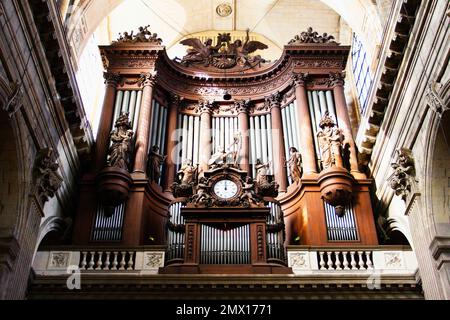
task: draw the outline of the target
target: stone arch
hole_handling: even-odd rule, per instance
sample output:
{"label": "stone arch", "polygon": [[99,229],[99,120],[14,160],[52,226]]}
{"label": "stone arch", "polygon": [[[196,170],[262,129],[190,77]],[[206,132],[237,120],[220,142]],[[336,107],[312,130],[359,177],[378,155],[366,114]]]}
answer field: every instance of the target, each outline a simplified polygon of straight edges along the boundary
{"label": "stone arch", "polygon": [[4,79],[0,78],[0,134],[2,138],[0,141],[0,177],[1,181],[0,200],[0,238],[7,237],[17,237],[22,219],[21,218],[26,207],[25,202],[20,199],[26,199],[26,177],[25,168],[22,159],[24,143],[20,136],[20,126],[15,116],[10,116],[4,109],[8,99],[11,94],[11,89]]}
{"label": "stone arch", "polygon": [[22,279],[18,276],[30,272],[26,265],[22,263],[24,256],[23,238],[27,238],[27,225],[30,215],[35,213],[34,209],[30,207],[29,197],[31,184],[31,173],[24,160],[30,157],[31,149],[27,148],[28,144],[24,134],[24,129],[16,114],[12,114],[4,110],[9,98],[12,94],[11,86],[4,78],[0,77],[0,134],[2,138],[0,142],[0,186],[1,190],[0,197],[0,299],[9,298],[22,298],[26,284],[27,278]]}
{"label": "stone arch", "polygon": [[[46,243],[45,239],[47,239],[50,237],[55,240],[55,237],[62,238],[66,229],[67,223],[65,220],[60,217],[56,216],[51,216],[44,220],[41,224],[37,241],[36,246],[36,251],[40,245]],[[52,242],[54,241],[49,241]]]}
{"label": "stone arch", "polygon": [[430,142],[426,151],[424,183],[427,217],[430,228],[432,226],[433,236],[448,236],[450,233],[450,111],[448,108],[450,101],[450,80],[444,85],[439,96],[435,91],[436,97],[442,105],[443,110],[436,110],[436,105],[431,105],[430,110],[432,114],[430,122],[430,128],[427,137]]}

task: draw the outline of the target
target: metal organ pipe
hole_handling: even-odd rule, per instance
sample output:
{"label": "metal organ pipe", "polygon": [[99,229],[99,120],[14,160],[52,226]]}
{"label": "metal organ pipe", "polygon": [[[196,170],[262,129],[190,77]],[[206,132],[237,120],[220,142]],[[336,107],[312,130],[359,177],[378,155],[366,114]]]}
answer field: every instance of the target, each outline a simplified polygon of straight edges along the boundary
{"label": "metal organ pipe", "polygon": [[337,124],[338,122],[338,120],[336,116],[335,104],[334,103],[333,93],[331,90],[327,90],[325,93],[326,97],[328,111],[329,111],[331,116]]}
{"label": "metal organ pipe", "polygon": [[[265,117],[266,119],[267,129],[266,133],[268,146],[268,161],[271,163],[273,163],[273,149],[272,138],[272,134],[271,127],[272,129],[271,120],[271,116],[270,114],[266,114]],[[271,174],[273,174],[272,170],[272,166],[270,166],[268,172]]]}
{"label": "metal organ pipe", "polygon": [[[296,138],[298,142],[299,151],[302,152],[304,147],[304,146],[301,145],[301,133],[300,127],[299,129],[297,125],[294,125],[294,130]],[[293,103],[293,109],[292,109],[294,116],[293,114],[293,118],[295,119],[295,124],[298,124],[299,122],[298,109],[297,102],[295,99]],[[312,115],[311,116],[312,118]]]}
{"label": "metal organ pipe", "polygon": [[261,124],[261,134],[262,154],[262,159],[263,163],[267,163],[268,161],[268,156],[267,139],[267,135],[266,120],[264,116],[262,116],[261,118],[260,116]]}
{"label": "metal organ pipe", "polygon": [[164,107],[162,109],[163,114],[162,121],[160,124],[161,126],[161,130],[159,130],[160,132],[158,145],[159,145],[161,149],[161,153],[165,154],[165,142],[166,134],[165,134],[168,123],[167,122],[167,109],[168,108]]}
{"label": "metal organ pipe", "polygon": [[262,159],[261,140],[261,135],[260,118],[261,117],[257,116],[255,118],[255,128],[256,146],[256,156],[255,163],[257,159],[263,160]]}
{"label": "metal organ pipe", "polygon": [[150,135],[151,135],[149,141],[150,141],[149,146],[150,150],[154,144],[155,146],[155,142],[157,134],[157,128],[159,113],[159,108],[157,103],[156,100],[153,100],[152,103],[152,113],[151,118],[152,122],[151,126]]}
{"label": "metal organ pipe", "polygon": [[130,114],[130,118],[133,118],[133,131],[136,132],[140,110],[142,99],[142,92],[140,89],[137,93],[137,97],[135,106],[134,110],[132,114]]}
{"label": "metal organ pipe", "polygon": [[254,118],[256,117],[250,117],[250,163],[252,170],[252,174],[254,178],[256,174],[255,168],[256,158],[256,144],[255,129]]}

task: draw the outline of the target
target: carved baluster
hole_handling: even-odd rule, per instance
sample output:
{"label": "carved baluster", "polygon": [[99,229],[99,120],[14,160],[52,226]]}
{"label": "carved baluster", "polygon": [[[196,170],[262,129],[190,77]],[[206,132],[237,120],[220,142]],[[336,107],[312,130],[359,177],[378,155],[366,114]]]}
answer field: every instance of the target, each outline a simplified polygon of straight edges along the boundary
{"label": "carved baluster", "polygon": [[324,253],[325,252],[319,252],[320,257],[320,261],[319,263],[320,267],[319,270],[324,270],[325,268]]}
{"label": "carved baluster", "polygon": [[366,251],[365,254],[366,255],[366,259],[367,269],[373,269],[373,264],[371,260],[371,256],[370,258],[371,253],[370,251]]}
{"label": "carved baluster", "polygon": [[124,251],[121,252],[122,257],[121,258],[119,270],[125,270],[125,264],[126,252]]}
{"label": "carved baluster", "polygon": [[103,253],[104,252],[100,251],[98,253],[98,259],[97,261],[95,270],[102,270],[102,263],[103,265],[102,260]]}
{"label": "carved baluster", "polygon": [[335,252],[335,256],[336,262],[335,260],[336,270],[342,270],[341,266],[341,262],[339,256],[340,252],[338,251]]}
{"label": "carved baluster", "polygon": [[356,269],[356,264],[357,266],[355,259],[355,251],[351,251],[350,253],[351,261],[351,267],[352,271],[354,269]]}
{"label": "carved baluster", "polygon": [[92,251],[90,252],[91,256],[88,264],[88,269],[86,270],[94,270],[93,266],[94,266],[95,251]]}
{"label": "carved baluster", "polygon": [[129,253],[129,259],[127,265],[127,270],[133,270],[134,263],[133,260],[134,253],[135,252],[131,251]]}
{"label": "carved baluster", "polygon": [[357,265],[359,265],[359,269],[362,270],[362,269],[366,269],[365,264],[363,258],[363,251],[358,251],[359,264]]}
{"label": "carved baluster", "polygon": [[110,269],[114,270],[117,270],[118,262],[118,252],[116,251],[117,252],[113,252],[114,260],[113,258],[112,268]]}
{"label": "carved baluster", "polygon": [[342,269],[346,270],[350,270],[351,269],[347,266],[349,266],[349,261],[348,263],[347,256],[348,252],[344,251],[346,252],[342,252],[343,258],[343,264],[344,268]]}
{"label": "carved baluster", "polygon": [[83,251],[82,254],[82,259],[80,267],[83,271],[84,270],[86,269],[87,261],[87,251]]}
{"label": "carved baluster", "polygon": [[110,253],[108,250],[106,253],[106,257],[104,265],[103,270],[109,270],[110,260],[109,262],[110,258]]}
{"label": "carved baluster", "polygon": [[332,253],[333,252],[329,251],[327,253],[327,257],[328,261],[327,262],[328,270],[332,270],[333,268]]}

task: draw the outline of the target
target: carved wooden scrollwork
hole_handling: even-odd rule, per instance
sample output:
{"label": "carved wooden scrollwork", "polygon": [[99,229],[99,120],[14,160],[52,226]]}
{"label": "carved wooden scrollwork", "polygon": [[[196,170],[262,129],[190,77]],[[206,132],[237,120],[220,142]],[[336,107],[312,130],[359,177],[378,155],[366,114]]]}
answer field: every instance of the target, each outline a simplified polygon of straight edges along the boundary
{"label": "carved wooden scrollwork", "polygon": [[335,41],[334,40],[334,36],[324,33],[321,36],[318,32],[314,31],[312,27],[308,27],[307,31],[302,32],[289,41],[288,45],[296,45],[309,43],[314,44],[333,44],[340,45]]}

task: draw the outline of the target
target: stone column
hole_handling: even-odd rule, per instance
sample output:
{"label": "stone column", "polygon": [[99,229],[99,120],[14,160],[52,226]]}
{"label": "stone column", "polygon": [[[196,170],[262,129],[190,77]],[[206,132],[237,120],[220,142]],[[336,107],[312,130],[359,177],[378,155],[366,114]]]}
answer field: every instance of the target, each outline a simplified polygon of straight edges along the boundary
{"label": "stone column", "polygon": [[208,162],[211,156],[211,123],[212,103],[208,101],[199,101],[199,110],[201,115],[200,120],[200,167],[203,172],[208,170]]}
{"label": "stone column", "polygon": [[355,142],[352,133],[351,128],[351,124],[349,116],[345,97],[344,88],[344,78],[343,74],[337,73],[330,73],[330,82],[333,86],[334,97],[335,101],[336,109],[336,113],[338,120],[338,127],[343,130],[344,136],[345,136],[344,145],[348,144],[350,148],[350,172],[355,178],[359,178],[363,179],[367,177],[359,171],[358,164],[357,154]]}
{"label": "stone column", "polygon": [[113,123],[112,125],[114,110],[114,106],[116,95],[116,91],[117,85],[121,82],[121,78],[119,74],[108,72],[104,73],[106,88],[102,109],[101,117],[96,139],[96,145],[95,164],[94,171],[100,171],[104,167],[107,156],[109,144],[109,137],[112,129]]}
{"label": "stone column", "polygon": [[156,72],[151,73],[147,73],[141,74],[141,83],[143,87],[143,91],[142,100],[138,122],[137,132],[136,137],[136,143],[135,150],[136,150],[134,166],[134,172],[144,173],[145,175],[146,169],[147,160],[148,152],[149,136],[151,120],[151,113],[153,94],[153,89],[156,82]]}
{"label": "stone column", "polygon": [[281,94],[278,92],[268,97],[266,97],[265,102],[268,106],[270,108],[272,125],[272,133],[273,155],[273,170],[275,177],[276,181],[279,185],[279,192],[286,192],[287,188],[287,175],[285,165],[285,161],[283,131],[281,109]]}
{"label": "stone column", "polygon": [[308,101],[306,89],[306,81],[309,74],[303,73],[293,73],[293,80],[295,87],[295,95],[297,103],[298,117],[298,130],[300,130],[300,140],[301,150],[300,150],[302,157],[304,175],[308,175],[317,173],[313,131],[311,123],[311,118],[308,105]]}
{"label": "stone column", "polygon": [[169,191],[171,185],[175,180],[175,168],[177,157],[176,151],[177,149],[177,137],[176,135],[177,125],[178,109],[181,98],[180,96],[173,94],[170,97],[170,104],[168,118],[168,125],[166,133],[167,151],[167,157],[165,163],[166,172],[163,185],[165,191]]}
{"label": "stone column", "polygon": [[248,109],[249,101],[236,101],[235,104],[238,115],[238,121],[239,131],[242,136],[242,143],[239,156],[240,165],[240,169],[247,172],[251,176],[251,168],[249,162],[249,111]]}

